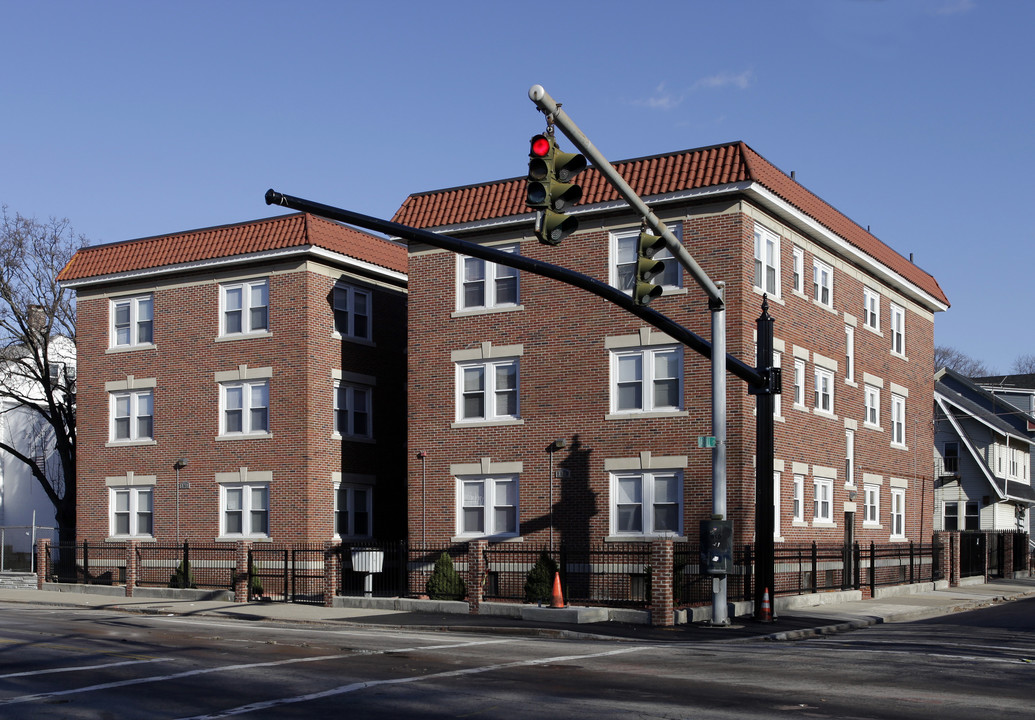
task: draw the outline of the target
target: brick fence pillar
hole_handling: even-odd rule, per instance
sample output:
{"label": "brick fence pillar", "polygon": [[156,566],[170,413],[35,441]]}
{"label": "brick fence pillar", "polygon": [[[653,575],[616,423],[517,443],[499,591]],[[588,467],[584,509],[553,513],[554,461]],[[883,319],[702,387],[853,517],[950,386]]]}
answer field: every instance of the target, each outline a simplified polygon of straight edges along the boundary
{"label": "brick fence pillar", "polygon": [[135,540],[130,540],[126,542],[125,551],[126,570],[125,587],[125,593],[126,597],[133,597],[138,578],[138,542]]}
{"label": "brick fence pillar", "polygon": [[673,569],[673,541],[669,539],[658,539],[651,542],[651,570],[649,579],[651,598],[651,626],[674,626]]}
{"label": "brick fence pillar", "polygon": [[36,561],[37,589],[42,590],[46,579],[48,569],[51,546],[51,539],[47,538],[42,538],[37,541],[36,550]]}
{"label": "brick fence pillar", "polygon": [[949,558],[950,566],[948,575],[950,586],[959,586],[961,575],[960,550],[960,536],[959,532],[948,532]]}
{"label": "brick fence pillar", "polygon": [[324,549],[324,576],[323,603],[324,607],[332,607],[334,598],[340,585],[341,571],[339,545],[331,541],[326,541]]}
{"label": "brick fence pillar", "polygon": [[243,541],[237,541],[235,546],[236,550],[236,565],[233,585],[234,593],[234,602],[243,603],[248,602],[250,590],[249,565],[248,562],[249,557],[250,543]]}
{"label": "brick fence pillar", "polygon": [[475,540],[468,543],[467,550],[467,559],[468,577],[467,582],[469,614],[478,614],[483,599],[484,587],[484,581],[486,576],[485,555],[488,543],[484,540]]}

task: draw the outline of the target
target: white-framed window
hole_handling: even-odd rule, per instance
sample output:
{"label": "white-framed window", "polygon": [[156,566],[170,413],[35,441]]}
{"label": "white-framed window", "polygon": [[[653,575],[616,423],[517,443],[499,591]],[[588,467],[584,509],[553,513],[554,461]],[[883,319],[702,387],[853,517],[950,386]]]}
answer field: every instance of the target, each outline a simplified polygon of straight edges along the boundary
{"label": "white-framed window", "polygon": [[813,521],[819,523],[829,523],[833,522],[832,508],[832,497],[833,483],[831,479],[815,477],[814,480],[814,504]]}
{"label": "white-framed window", "polygon": [[845,480],[846,484],[854,486],[855,454],[855,431],[852,429],[845,429],[846,446],[845,463],[846,476]]}
{"label": "white-framed window", "polygon": [[267,380],[230,382],[220,384],[220,435],[234,435],[265,434],[269,433],[269,384]]}
{"label": "white-framed window", "polygon": [[763,292],[773,297],[780,297],[780,239],[777,234],[756,223],[754,229],[754,261],[755,265],[754,286]]}
{"label": "white-framed window", "polygon": [[804,476],[796,473],[793,477],[792,497],[793,509],[793,522],[804,522]]}
{"label": "white-framed window", "polygon": [[611,474],[611,516],[612,534],[617,536],[628,535],[642,536],[683,535],[683,476],[682,471],[674,470],[655,471],[640,472],[616,472]]}
{"label": "white-framed window", "polygon": [[333,331],[342,337],[370,341],[372,336],[371,319],[371,291],[351,286],[339,284],[334,287],[332,293]]}
{"label": "white-framed window", "polygon": [[[458,275],[457,306],[458,310],[475,310],[517,306],[519,302],[519,276],[518,269],[467,256],[458,256]],[[518,244],[495,246],[496,250],[517,254],[519,250]]]}
{"label": "white-framed window", "polygon": [[845,337],[846,343],[845,356],[846,360],[845,367],[845,378],[846,382],[854,382],[855,378],[854,374],[855,366],[855,328],[849,325],[845,325]]}
{"label": "white-framed window", "polygon": [[369,538],[373,536],[372,529],[372,508],[373,490],[371,486],[340,483],[335,486],[334,524],[336,536],[340,538]]}
{"label": "white-framed window", "polygon": [[873,484],[864,484],[864,511],[863,520],[864,524],[875,525],[879,525],[880,499],[880,490],[879,485]]}
{"label": "white-framed window", "polygon": [[335,382],[334,391],[334,432],[339,435],[349,437],[372,438],[372,388],[366,386]]}
{"label": "white-framed window", "polygon": [[153,436],[153,395],[151,390],[135,390],[137,391],[113,392],[109,393],[110,423],[110,442],[129,442],[151,440]]}
{"label": "white-framed window", "polygon": [[774,532],[774,538],[778,538],[782,537],[781,528],[781,499],[782,495],[781,486],[781,474],[778,472],[774,472],[773,484],[774,516],[773,522]]}
{"label": "white-framed window", "polygon": [[[635,285],[638,256],[639,229],[611,232],[611,285],[630,295]],[[663,271],[651,282],[667,290],[674,290],[682,288],[682,268],[666,247],[659,250],[652,259],[663,262]],[[681,224],[667,225],[669,230],[681,242]]]}
{"label": "white-framed window", "polygon": [[953,501],[943,503],[943,508],[942,529],[945,531],[955,531],[960,529],[959,507],[961,503]]}
{"label": "white-framed window", "polygon": [[898,395],[892,392],[891,399],[891,443],[896,446],[905,447],[906,443],[905,426],[906,400],[904,396]]}
{"label": "white-framed window", "polygon": [[221,307],[220,336],[227,336],[263,333],[269,331],[268,304],[268,279],[266,279],[220,285],[220,299]]}
{"label": "white-framed window", "polygon": [[[774,417],[781,418],[783,417],[782,410],[782,393],[773,395],[773,403]],[[773,354],[773,366],[777,368],[782,368],[782,353],[774,351]]]}
{"label": "white-framed window", "polygon": [[980,530],[980,504],[976,501],[967,501],[965,505],[964,530]]}
{"label": "white-framed window", "polygon": [[110,348],[127,348],[141,346],[149,346],[153,344],[153,298],[151,294],[139,296],[113,299],[110,303]]}
{"label": "white-framed window", "polygon": [[831,414],[834,412],[834,398],[833,394],[834,380],[834,375],[832,371],[819,366],[815,366],[814,371],[814,402],[813,406],[816,411]]}
{"label": "white-framed window", "polygon": [[833,307],[832,285],[833,279],[833,271],[831,266],[816,259],[813,260],[813,299],[817,302],[827,307]]}
{"label": "white-framed window", "polygon": [[153,496],[151,487],[129,487],[109,487],[110,533],[111,537],[151,537],[153,533]]}
{"label": "white-framed window", "polygon": [[518,477],[514,475],[459,477],[457,481],[458,526],[457,531],[458,536],[517,536],[519,532],[519,492]]}
{"label": "white-framed window", "polygon": [[864,388],[864,424],[871,427],[880,428],[880,388],[874,385],[866,384]]}
{"label": "white-framed window", "polygon": [[890,492],[891,509],[890,511],[891,529],[890,536],[893,538],[905,538],[905,532],[904,526],[905,516],[905,490],[901,488],[892,488]]}
{"label": "white-framed window", "polygon": [[655,347],[611,351],[611,404],[613,413],[632,413],[682,410],[683,401],[683,356],[681,347],[661,346]]}
{"label": "white-framed window", "polygon": [[800,407],[805,407],[805,392],[806,362],[802,359],[795,359],[794,366],[794,383],[793,387],[794,393],[794,405]]}
{"label": "white-framed window", "polygon": [[959,443],[956,441],[948,441],[944,443],[943,456],[943,471],[946,473],[959,473]]}
{"label": "white-framed window", "polygon": [[905,309],[893,303],[890,306],[891,343],[891,350],[893,354],[900,356],[905,356]]}
{"label": "white-framed window", "polygon": [[460,422],[509,420],[519,418],[519,361],[514,358],[497,360],[475,361],[457,363],[457,378],[456,419]]}
{"label": "white-framed window", "polygon": [[793,290],[800,293],[804,293],[804,251],[801,247],[792,246],[792,284]]}
{"label": "white-framed window", "polygon": [[865,327],[880,333],[880,296],[876,291],[864,286],[863,293],[864,302],[863,313],[863,319]]}
{"label": "white-framed window", "polygon": [[225,537],[269,537],[269,486],[265,484],[220,484],[220,536]]}

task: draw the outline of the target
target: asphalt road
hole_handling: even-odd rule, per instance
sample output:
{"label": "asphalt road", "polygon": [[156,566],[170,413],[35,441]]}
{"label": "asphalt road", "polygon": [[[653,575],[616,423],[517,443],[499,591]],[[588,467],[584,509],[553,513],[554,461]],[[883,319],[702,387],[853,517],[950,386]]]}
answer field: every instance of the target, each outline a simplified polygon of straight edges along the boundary
{"label": "asphalt road", "polygon": [[672,643],[548,639],[522,636],[270,623],[0,605],[0,718],[317,718],[344,716],[359,718],[592,718],[599,720],[638,718],[930,718],[940,720],[1035,717],[1035,598],[924,622],[883,625],[845,634],[794,642]]}

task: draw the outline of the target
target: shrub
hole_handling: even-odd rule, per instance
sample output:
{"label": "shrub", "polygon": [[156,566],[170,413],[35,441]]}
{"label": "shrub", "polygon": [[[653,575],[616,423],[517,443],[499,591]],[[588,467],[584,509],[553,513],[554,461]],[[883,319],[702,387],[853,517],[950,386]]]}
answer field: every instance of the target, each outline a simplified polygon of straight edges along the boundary
{"label": "shrub", "polygon": [[524,588],[526,602],[536,602],[549,601],[552,597],[554,577],[558,570],[558,564],[549,556],[547,552],[543,551],[530,571],[527,576]]}
{"label": "shrub", "polygon": [[425,589],[429,598],[435,600],[463,600],[466,596],[466,585],[462,577],[455,570],[451,559],[448,553],[443,552],[436,561],[432,574],[426,583]]}
{"label": "shrub", "polygon": [[190,588],[196,588],[195,580],[192,569],[189,561],[181,561],[177,567],[175,572],[170,576],[169,587],[181,589]]}

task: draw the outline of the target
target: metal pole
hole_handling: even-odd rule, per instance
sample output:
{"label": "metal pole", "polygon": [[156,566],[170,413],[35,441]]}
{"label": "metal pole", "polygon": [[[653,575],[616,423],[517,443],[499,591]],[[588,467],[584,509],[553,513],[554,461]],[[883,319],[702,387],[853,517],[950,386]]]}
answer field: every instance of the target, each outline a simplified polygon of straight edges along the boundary
{"label": "metal pole", "polygon": [[754,589],[755,620],[763,621],[762,607],[765,592],[769,590],[771,598],[775,597],[774,546],[775,521],[774,490],[774,419],[775,401],[770,377],[773,372],[773,319],[768,313],[768,299],[763,295],[762,314],[757,320],[757,354],[758,372],[768,377],[764,387],[757,390],[756,421],[756,495],[755,518],[756,570],[757,578]]}
{"label": "metal pole", "polygon": [[[712,432],[715,439],[715,446],[712,453],[712,519],[722,520],[726,519],[726,503],[727,497],[726,474],[727,429],[726,424],[726,380],[725,369],[721,360],[726,354],[725,311],[724,303],[720,300],[708,302],[712,312],[712,335],[713,351],[711,367],[712,409]],[[730,623],[727,598],[727,575],[713,577],[712,602],[712,625],[726,625]],[[719,283],[720,294],[725,291],[725,283]]]}

